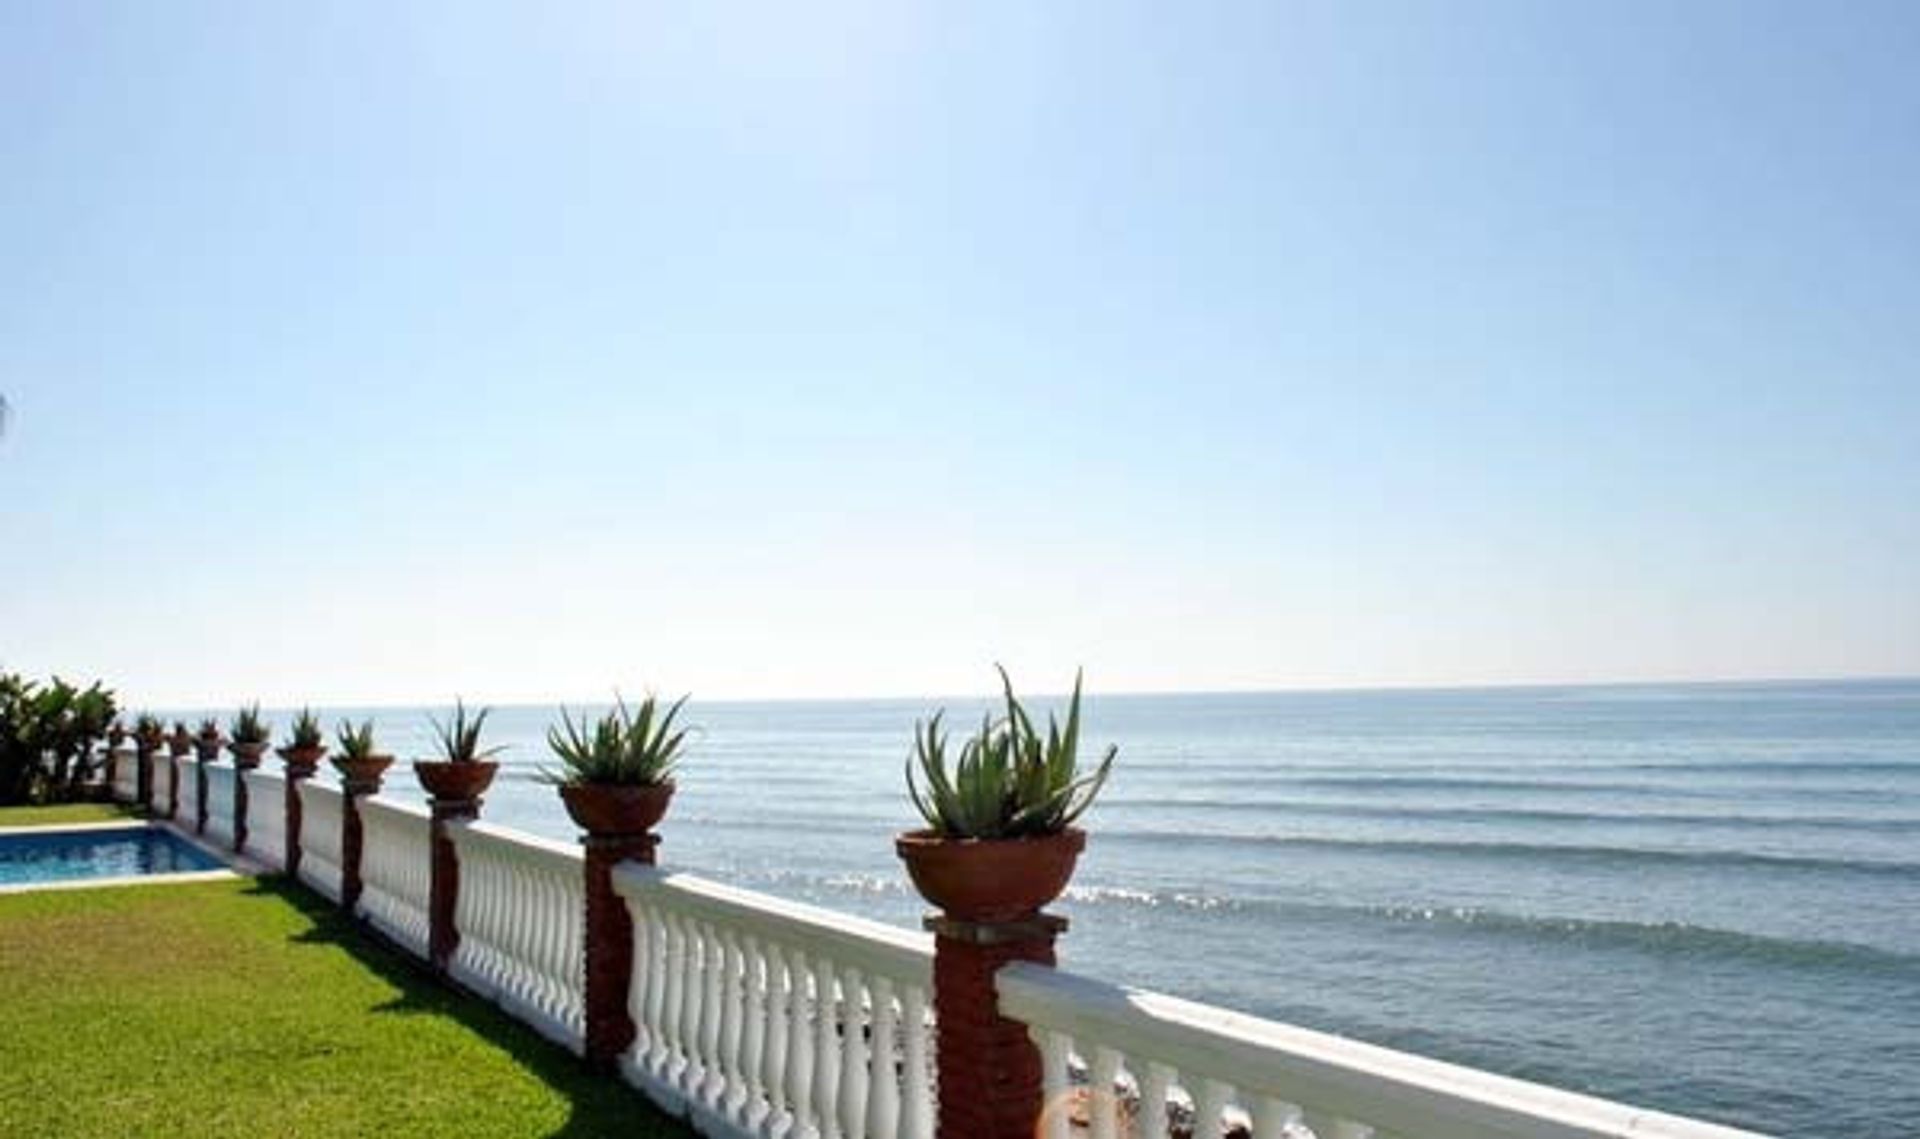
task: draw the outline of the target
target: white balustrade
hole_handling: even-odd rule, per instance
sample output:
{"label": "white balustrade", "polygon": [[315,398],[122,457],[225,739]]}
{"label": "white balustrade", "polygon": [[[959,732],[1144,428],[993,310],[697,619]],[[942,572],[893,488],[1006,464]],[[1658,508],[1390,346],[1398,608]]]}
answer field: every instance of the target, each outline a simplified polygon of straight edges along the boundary
{"label": "white balustrade", "polygon": [[629,1005],[639,1033],[621,1065],[629,1080],[670,1110],[684,1111],[700,1133],[727,1139],[781,1137],[831,1139],[928,1139],[933,1133],[931,984],[932,940],[925,935],[629,862],[616,869],[613,879],[634,923],[635,967]]}
{"label": "white balustrade", "polygon": [[208,839],[223,847],[230,846],[234,836],[234,792],[236,771],[230,764],[214,763],[206,765],[207,783],[207,822],[205,834]]}
{"label": "white balustrade", "polygon": [[486,823],[457,823],[447,827],[458,859],[459,881],[455,919],[460,941],[449,967],[455,979],[492,1000],[551,1039],[579,1053],[584,1045],[584,904],[583,856],[577,848]]}
{"label": "white balustrade", "polygon": [[272,869],[285,869],[286,827],[285,783],[282,775],[255,768],[242,774],[247,787],[247,838],[244,853],[258,862]]}
{"label": "white balustrade", "polygon": [[[1110,985],[1040,966],[1016,963],[997,975],[1001,1014],[1028,1025],[1043,1058],[1047,1110],[1038,1133],[1046,1139],[1079,1135],[1081,1118],[1091,1139],[1165,1139],[1177,1133],[1199,1139],[1244,1135],[1259,1139],[1758,1139],[1752,1133],[1643,1110],[1144,991]],[[1075,1069],[1087,1072],[1085,1088],[1076,1086]]]}
{"label": "white balustrade", "polygon": [[391,940],[424,958],[429,949],[430,844],[430,820],[426,811],[412,805],[365,796],[358,801],[363,831],[361,862],[362,891],[357,911]]}
{"label": "white balustrade", "polygon": [[174,818],[176,825],[190,831],[194,828],[197,817],[198,795],[197,762],[189,757],[174,761],[179,770],[178,803]]}
{"label": "white balustrade", "polygon": [[301,855],[298,876],[304,882],[329,899],[337,901],[340,896],[342,877],[341,858],[343,815],[342,792],[309,778],[299,781],[298,792],[302,806]]}
{"label": "white balustrade", "polygon": [[157,817],[165,817],[172,803],[170,788],[171,776],[174,761],[169,754],[163,751],[156,754],[152,762],[152,782],[151,809]]}

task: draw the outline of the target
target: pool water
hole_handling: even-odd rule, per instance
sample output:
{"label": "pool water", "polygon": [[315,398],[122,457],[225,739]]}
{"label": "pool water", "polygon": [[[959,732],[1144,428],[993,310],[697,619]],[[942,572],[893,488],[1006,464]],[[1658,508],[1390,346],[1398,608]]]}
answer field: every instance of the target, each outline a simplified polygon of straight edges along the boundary
{"label": "pool water", "polygon": [[0,835],[0,886],[80,879],[140,876],[221,869],[222,863],[165,830],[135,828]]}

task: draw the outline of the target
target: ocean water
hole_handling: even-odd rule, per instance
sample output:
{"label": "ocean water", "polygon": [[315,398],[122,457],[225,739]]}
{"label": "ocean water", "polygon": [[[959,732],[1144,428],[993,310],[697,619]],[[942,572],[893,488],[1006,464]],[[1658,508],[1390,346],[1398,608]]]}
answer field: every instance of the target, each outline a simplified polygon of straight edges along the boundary
{"label": "ocean water", "polygon": [[[1920,1136],[1920,681],[1090,697],[1085,739],[1121,747],[1110,788],[1085,821],[1092,835],[1070,898],[1062,964],[1075,970],[1530,1079],[1782,1135],[1858,1139]],[[699,731],[663,834],[662,862],[758,889],[913,927],[922,910],[892,852],[891,835],[915,822],[901,785],[913,721],[944,703],[956,725],[978,717],[977,701],[690,703]],[[574,837],[552,789],[532,781],[552,708],[497,709],[491,739],[511,744],[485,816],[546,836]],[[429,739],[422,711],[377,709],[383,740],[404,757],[422,753]],[[404,773],[392,793],[419,797]]]}

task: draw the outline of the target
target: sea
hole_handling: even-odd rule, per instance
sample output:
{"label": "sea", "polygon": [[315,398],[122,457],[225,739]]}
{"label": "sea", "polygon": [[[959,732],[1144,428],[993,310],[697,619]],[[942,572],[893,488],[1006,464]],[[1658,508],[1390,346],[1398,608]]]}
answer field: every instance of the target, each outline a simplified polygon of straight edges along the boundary
{"label": "sea", "polygon": [[[1084,737],[1089,752],[1110,742],[1120,750],[1107,791],[1083,821],[1091,836],[1064,913],[1063,968],[1574,1090],[1775,1134],[1816,1139],[1906,1139],[1920,1135],[1920,680],[1088,696]],[[662,863],[751,888],[917,929],[923,910],[893,852],[892,835],[917,824],[903,784],[913,725],[941,707],[959,728],[989,708],[981,698],[733,703],[692,700],[685,714],[698,727],[663,834]],[[575,838],[553,789],[536,781],[554,706],[494,708],[487,739],[508,746],[484,816],[546,837]],[[411,758],[429,747],[427,709],[327,710],[326,716],[373,715],[386,748]],[[418,801],[410,775],[399,773],[387,793]]]}

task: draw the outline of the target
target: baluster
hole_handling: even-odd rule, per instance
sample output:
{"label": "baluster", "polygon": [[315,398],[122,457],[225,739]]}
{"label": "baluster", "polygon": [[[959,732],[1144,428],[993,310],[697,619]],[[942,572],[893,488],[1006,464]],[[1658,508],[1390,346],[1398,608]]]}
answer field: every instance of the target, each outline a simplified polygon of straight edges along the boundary
{"label": "baluster", "polygon": [[790,949],[788,961],[789,1015],[787,1081],[787,1101],[792,1112],[793,1122],[787,1133],[790,1138],[818,1132],[813,1111],[813,1036],[808,1018],[808,987],[810,975],[805,954],[797,949]]}
{"label": "baluster", "polygon": [[704,927],[694,919],[688,917],[685,921],[687,933],[683,966],[686,1002],[682,1042],[685,1059],[680,1081],[681,1089],[690,1101],[696,1101],[700,1084],[705,1075],[704,1068],[706,1057],[701,1051],[701,1025],[705,1004],[704,965]]}
{"label": "baluster", "polygon": [[929,1033],[925,992],[918,985],[908,985],[904,991],[902,1005],[904,1036],[903,1124],[901,1131],[905,1139],[933,1139],[933,1100],[927,1043]]}
{"label": "baluster", "polygon": [[756,937],[748,935],[742,940],[744,1005],[745,1020],[739,1067],[739,1085],[742,1093],[735,1111],[734,1120],[744,1128],[751,1128],[756,1117],[763,1115],[769,1097],[763,1056],[768,1005],[767,993],[770,977],[763,948]]}
{"label": "baluster", "polygon": [[1270,1096],[1262,1096],[1255,1103],[1252,1110],[1253,1130],[1253,1139],[1290,1139],[1290,1130],[1299,1118],[1299,1111],[1294,1105]]}
{"label": "baluster", "polygon": [[636,1057],[642,1062],[643,1070],[658,1074],[666,1045],[663,1027],[665,999],[665,976],[668,960],[666,927],[659,912],[650,905],[642,905],[637,912],[637,920],[647,927],[647,954],[644,960],[644,1023],[647,1029],[644,1051],[636,1052]]}
{"label": "baluster", "polygon": [[787,1072],[788,1029],[791,1017],[792,992],[784,948],[772,941],[766,944],[767,1019],[765,1039],[761,1053],[761,1084],[767,1099],[767,1113],[759,1130],[760,1134],[773,1134],[789,1107]]}
{"label": "baluster", "polygon": [[725,1010],[723,976],[725,962],[720,930],[711,923],[703,926],[703,939],[706,949],[705,991],[702,1021],[701,1050],[706,1076],[699,1089],[700,1098],[705,1105],[716,1110],[725,1085],[726,1075],[723,1069],[721,1048],[722,1026]]}
{"label": "baluster", "polygon": [[745,1102],[747,1087],[741,1063],[742,1040],[745,1029],[745,963],[736,932],[727,928],[722,937],[724,991],[720,1051],[723,1080],[717,1095],[717,1106],[725,1119],[737,1120]]}
{"label": "baluster", "polygon": [[620,901],[631,927],[633,947],[633,968],[628,979],[627,1014],[635,1027],[635,1036],[621,1060],[623,1065],[635,1064],[648,1054],[653,1033],[648,1012],[648,979],[652,976],[651,955],[653,938],[643,910],[636,910],[631,902],[622,897]]}
{"label": "baluster", "polygon": [[842,1055],[838,1113],[843,1135],[848,1139],[866,1139],[867,1098],[869,1086],[869,1053],[862,995],[865,990],[864,978],[856,968],[846,967],[841,975],[841,1000],[840,1030]]}
{"label": "baluster", "polygon": [[[584,894],[576,895],[562,871],[557,868],[548,874],[548,902],[546,919],[545,956],[543,971],[548,978],[554,994],[556,1016],[571,1037],[577,1037],[584,1047],[584,1021],[581,989],[573,980],[573,964],[581,959],[579,954],[569,954],[573,935],[584,923]],[[571,877],[577,882],[581,875],[577,869]]]}
{"label": "baluster", "polygon": [[815,962],[813,1008],[815,1044],[815,1068],[814,1111],[821,1139],[843,1139],[837,1113],[840,1050],[836,1032],[835,972],[831,962],[823,958]]}
{"label": "baluster", "polygon": [[1068,1068],[1071,1039],[1064,1033],[1030,1026],[1029,1034],[1041,1051],[1042,1065],[1042,1128],[1044,1139],[1069,1139],[1071,1085]]}
{"label": "baluster", "polygon": [[874,1139],[894,1139],[899,1129],[899,1091],[898,1052],[893,982],[887,977],[875,976],[869,988],[869,1021],[872,1031],[869,1043],[870,1069],[866,1134]]}
{"label": "baluster", "polygon": [[1093,1139],[1118,1139],[1119,1111],[1115,1087],[1121,1069],[1122,1055],[1117,1049],[1102,1045],[1097,1047],[1090,1068],[1086,1110]]}
{"label": "baluster", "polygon": [[662,1081],[677,1086],[678,1072],[675,1065],[682,1052],[685,995],[684,956],[687,951],[682,917],[664,910],[661,917],[669,933],[668,954],[664,966],[662,979],[664,1010],[662,1017],[663,1051],[660,1066],[656,1073]]}
{"label": "baluster", "polygon": [[1196,1097],[1193,1139],[1219,1139],[1225,1132],[1223,1114],[1233,1094],[1230,1084],[1217,1080],[1207,1079]]}
{"label": "baluster", "polygon": [[1138,1130],[1143,1139],[1166,1139],[1170,1132],[1168,1113],[1168,1099],[1177,1073],[1171,1066],[1158,1062],[1148,1062],[1146,1075],[1140,1090],[1139,1126]]}

